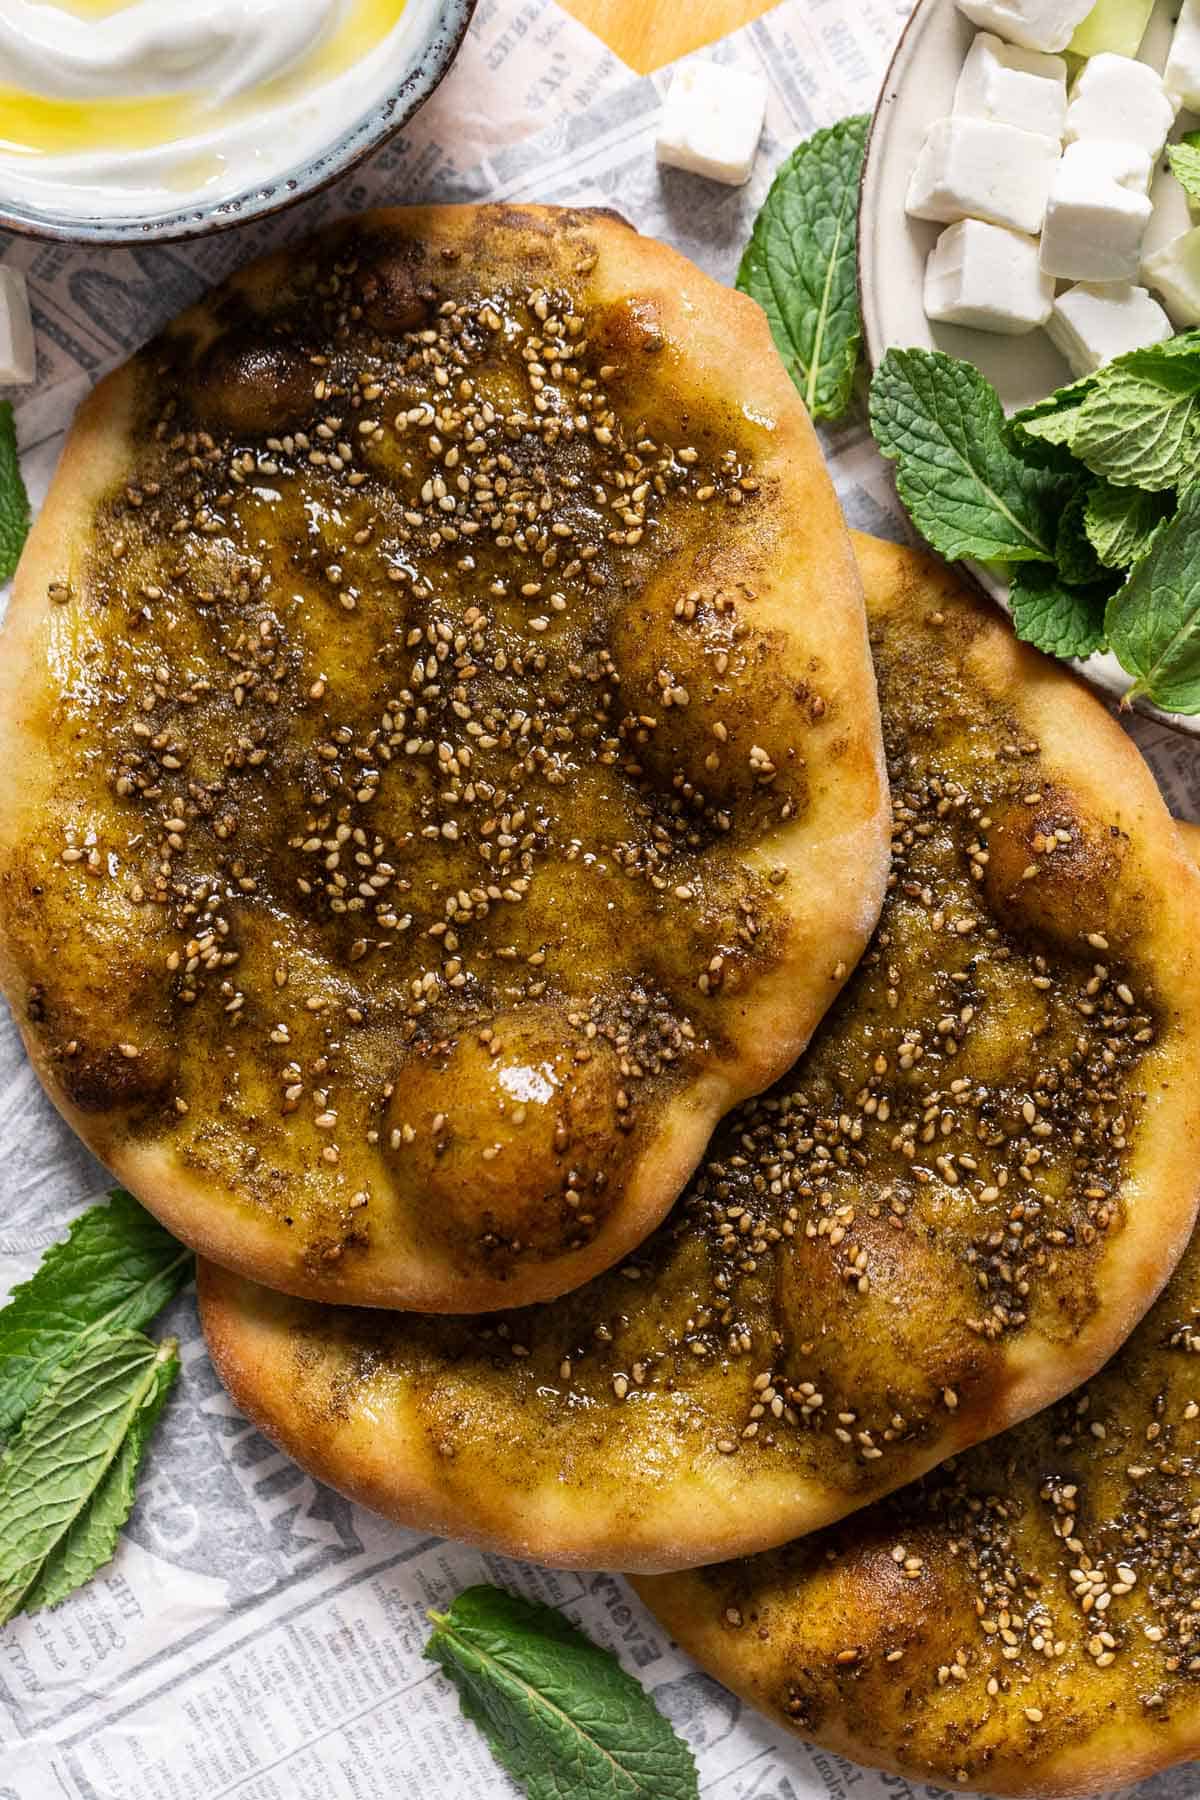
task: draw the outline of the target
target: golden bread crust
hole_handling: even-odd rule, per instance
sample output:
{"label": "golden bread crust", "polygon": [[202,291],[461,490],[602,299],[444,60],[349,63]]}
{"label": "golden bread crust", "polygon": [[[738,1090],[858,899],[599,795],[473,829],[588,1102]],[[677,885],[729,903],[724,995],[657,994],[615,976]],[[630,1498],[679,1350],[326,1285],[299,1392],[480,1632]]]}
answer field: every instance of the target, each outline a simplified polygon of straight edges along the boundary
{"label": "golden bread crust", "polygon": [[1194,929],[1200,882],[1139,753],[1080,683],[1014,640],[1006,624],[929,558],[860,540],[895,807],[893,871],[878,934],[794,1071],[723,1122],[698,1173],[658,1232],[615,1269],[556,1303],[485,1320],[395,1318],[303,1305],[202,1266],[201,1314],[216,1366],[236,1399],[265,1431],[315,1474],[395,1519],[548,1563],[664,1570],[746,1553],[831,1522],[1057,1397],[1097,1369],[1156,1296],[1190,1230],[1200,1189],[1200,982]]}
{"label": "golden bread crust", "polygon": [[811,426],[754,305],[608,215],[542,208],[451,207],[371,213],[242,271],[99,388],[82,409],[17,577],[0,663],[0,751],[25,773],[0,799],[0,976],[42,1080],[81,1136],[173,1231],[204,1253],[255,1279],[314,1298],[465,1313],[551,1297],[605,1269],[654,1227],[679,1193],[720,1115],[785,1069],[807,1040],[874,927],[886,869],[886,793],[859,581]]}

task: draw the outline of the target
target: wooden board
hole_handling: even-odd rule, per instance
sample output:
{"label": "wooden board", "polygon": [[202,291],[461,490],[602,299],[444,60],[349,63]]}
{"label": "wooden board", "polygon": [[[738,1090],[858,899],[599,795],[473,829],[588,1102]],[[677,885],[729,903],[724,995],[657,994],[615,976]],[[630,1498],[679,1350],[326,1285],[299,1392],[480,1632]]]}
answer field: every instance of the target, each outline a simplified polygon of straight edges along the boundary
{"label": "wooden board", "polygon": [[722,37],[769,11],[777,0],[559,0],[565,10],[591,29],[632,69],[644,75]]}

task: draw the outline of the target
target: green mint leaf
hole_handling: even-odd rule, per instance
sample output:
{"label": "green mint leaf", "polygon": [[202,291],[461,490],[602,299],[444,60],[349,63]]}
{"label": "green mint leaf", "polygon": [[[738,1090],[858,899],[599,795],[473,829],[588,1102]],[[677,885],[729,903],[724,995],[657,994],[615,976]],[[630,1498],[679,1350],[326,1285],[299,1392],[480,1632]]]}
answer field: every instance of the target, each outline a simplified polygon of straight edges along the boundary
{"label": "green mint leaf", "polygon": [[1187,484],[1200,473],[1200,332],[1190,332],[1159,346],[1128,353],[1098,372],[1092,390],[1084,398],[1070,437],[1071,451],[1094,473],[1117,485],[1159,491]]}
{"label": "green mint leaf", "polygon": [[11,402],[0,403],[0,582],[7,582],[15,572],[30,526],[30,506],[18,458],[14,415]]}
{"label": "green mint leaf", "polygon": [[857,293],[856,252],[859,187],[870,117],[864,116],[846,119],[803,142],[780,168],[755,223],[738,271],[736,286],[760,304],[768,318],[776,347],[815,420],[838,420],[849,408],[861,345],[861,323]]}
{"label": "green mint leaf", "polygon": [[137,1329],[148,1323],[192,1274],[193,1257],[129,1195],[118,1189],[107,1204],[91,1208],[72,1223],[66,1239],[49,1247],[36,1274],[15,1289],[0,1315],[0,1437],[9,1435],[45,1386],[56,1367],[86,1341],[119,1328]]}
{"label": "green mint leaf", "polygon": [[1085,529],[1100,562],[1109,569],[1125,569],[1137,563],[1147,552],[1159,527],[1174,509],[1175,499],[1171,493],[1145,493],[1133,488],[1121,488],[1097,479],[1088,492],[1084,518]]}
{"label": "green mint leaf", "polygon": [[1113,584],[1110,574],[1101,563],[1086,531],[1086,511],[1089,494],[1089,487],[1081,483],[1060,513],[1056,541],[1056,561],[1060,580],[1068,586],[1086,586],[1107,582],[1110,589]]}
{"label": "green mint leaf", "polygon": [[884,355],[871,384],[870,424],[881,453],[896,463],[896,488],[919,530],[944,557],[1020,561],[1054,561],[1058,515],[1072,491],[1072,481],[1052,470],[1028,466],[1011,448],[1002,409],[994,389],[975,367],[937,352],[891,349]]}
{"label": "green mint leaf", "polygon": [[1009,423],[1013,439],[1019,451],[1033,458],[1057,450],[1070,451],[1071,439],[1083,401],[1095,386],[1095,377],[1090,375],[1059,390],[1013,415]]}
{"label": "green mint leaf", "polygon": [[1133,694],[1142,694],[1165,710],[1188,714],[1200,712],[1200,487],[1198,483],[1183,493],[1175,518],[1161,527],[1149,551],[1107,606],[1106,627],[1109,642],[1125,670],[1136,678]]}
{"label": "green mint leaf", "polygon": [[441,1665],[458,1690],[462,1712],[482,1731],[498,1761],[532,1800],[698,1800],[697,1777],[692,1755],[640,1686],[614,1659],[552,1610],[486,1585],[460,1592],[446,1616],[433,1615],[436,1625],[425,1654]]}
{"label": "green mint leaf", "polygon": [[1200,133],[1193,132],[1185,135],[1180,143],[1169,147],[1168,154],[1172,171],[1193,204],[1200,204]]}
{"label": "green mint leaf", "polygon": [[165,1340],[154,1368],[154,1383],[133,1418],[117,1454],[90,1501],[46,1559],[34,1583],[25,1594],[21,1610],[27,1613],[55,1604],[89,1580],[114,1554],[121,1529],[130,1515],[135,1498],[137,1475],[149,1440],[180,1367],[176,1340]]}
{"label": "green mint leaf", "polygon": [[1009,603],[1017,636],[1049,654],[1066,658],[1084,658],[1104,646],[1105,604],[1112,585],[1086,586],[1067,586],[1053,568],[1031,564],[1017,570],[1010,588]]}
{"label": "green mint leaf", "polygon": [[108,1480],[135,1428],[143,1443],[149,1429],[140,1417],[144,1409],[156,1418],[167,1385],[178,1366],[178,1348],[173,1340],[159,1345],[134,1332],[122,1330],[85,1343],[77,1354],[59,1366],[28,1413],[20,1431],[0,1465],[0,1625],[42,1594],[59,1598],[109,1559],[132,1500],[132,1481]]}

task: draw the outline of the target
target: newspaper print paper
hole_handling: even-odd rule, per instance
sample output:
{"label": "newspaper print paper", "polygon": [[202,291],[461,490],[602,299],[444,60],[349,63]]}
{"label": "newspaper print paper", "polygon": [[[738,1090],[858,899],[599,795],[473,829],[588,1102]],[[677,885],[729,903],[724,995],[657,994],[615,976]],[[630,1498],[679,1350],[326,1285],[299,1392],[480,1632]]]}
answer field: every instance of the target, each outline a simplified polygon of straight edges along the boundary
{"label": "newspaper print paper", "polygon": [[[110,1569],[53,1611],[17,1621],[0,1634],[0,1800],[402,1800],[494,1800],[514,1793],[423,1652],[429,1607],[442,1608],[464,1584],[500,1581],[558,1607],[624,1660],[695,1749],[705,1800],[913,1800],[914,1789],[803,1745],[767,1724],[673,1650],[618,1575],[552,1573],[395,1529],[317,1484],[263,1440],[228,1401],[210,1368],[189,1293],[155,1327],[180,1335],[184,1368],[150,1452],[136,1510]],[[366,168],[287,217],[186,246],[100,251],[0,238],[0,259],[26,272],[33,297],[40,361],[38,386],[14,393],[24,462],[35,504],[44,492],[72,412],[89,385],[229,269],[337,214],[385,201],[519,199],[609,204],[728,281],[775,166],[800,137],[871,104],[910,5],[888,0],[790,0],[706,54],[769,76],[769,121],[754,181],[738,191],[655,167],[652,135],[668,73],[639,79],[551,0],[483,0],[457,66],[421,117]],[[0,1141],[6,1200],[0,1230],[0,1293],[27,1274],[70,1217],[106,1189],[105,1173],[54,1114],[27,1065],[6,1012],[0,1018]],[[888,536],[906,534],[883,467],[860,419],[825,440],[850,522]],[[1159,727],[1133,726],[1176,810],[1200,818],[1200,750]],[[1198,1791],[1194,1767],[1145,1785],[1139,1800],[1184,1800]]]}

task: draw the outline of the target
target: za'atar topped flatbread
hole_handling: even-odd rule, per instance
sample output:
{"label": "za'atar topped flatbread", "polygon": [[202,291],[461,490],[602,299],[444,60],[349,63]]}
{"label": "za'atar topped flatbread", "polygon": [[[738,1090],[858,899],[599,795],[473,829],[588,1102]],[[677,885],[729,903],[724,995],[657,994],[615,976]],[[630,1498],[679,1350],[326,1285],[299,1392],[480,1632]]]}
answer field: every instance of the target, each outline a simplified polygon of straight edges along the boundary
{"label": "za'atar topped flatbread", "polygon": [[886,866],[886,795],[860,585],[843,522],[810,425],[755,305],[608,215],[536,208],[408,209],[353,219],[236,275],[98,389],[82,410],[18,576],[0,667],[0,750],[15,772],[0,801],[0,973],[38,1070],[72,1124],[149,1208],[186,1241],[241,1272],[295,1293],[380,1305],[471,1311],[543,1298],[578,1284],[635,1247],[675,1200],[721,1114],[791,1063],[857,959],[877,916]]}

